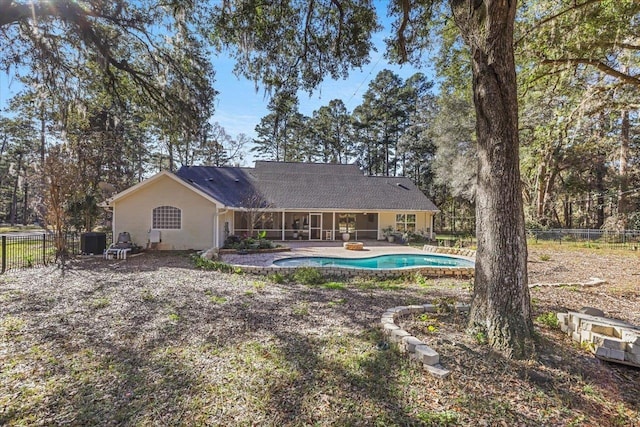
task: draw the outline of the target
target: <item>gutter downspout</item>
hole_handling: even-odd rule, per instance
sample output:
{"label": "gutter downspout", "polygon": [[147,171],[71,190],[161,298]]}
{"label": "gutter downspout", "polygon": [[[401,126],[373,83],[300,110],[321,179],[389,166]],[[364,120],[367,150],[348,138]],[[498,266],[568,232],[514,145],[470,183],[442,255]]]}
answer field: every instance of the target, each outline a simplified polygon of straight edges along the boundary
{"label": "gutter downspout", "polygon": [[216,211],[214,214],[214,224],[213,237],[212,235],[213,241],[213,247],[218,248],[221,246],[219,240],[219,219],[220,215],[224,215],[228,212],[228,208],[226,206],[222,209],[219,209],[216,205]]}

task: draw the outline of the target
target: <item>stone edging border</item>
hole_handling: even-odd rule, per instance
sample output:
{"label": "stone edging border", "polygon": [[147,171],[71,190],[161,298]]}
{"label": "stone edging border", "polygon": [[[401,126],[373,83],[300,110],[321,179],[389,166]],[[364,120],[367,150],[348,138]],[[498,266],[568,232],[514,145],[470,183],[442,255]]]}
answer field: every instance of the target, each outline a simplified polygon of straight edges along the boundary
{"label": "stone edging border", "polygon": [[[288,252],[292,251],[290,247],[276,247],[278,248],[262,249],[249,249],[243,250],[247,254],[254,254]],[[238,251],[242,251],[237,249],[219,249],[218,252],[219,255],[230,254],[239,254]]]}
{"label": "stone edging border", "polygon": [[458,255],[475,259],[476,255],[476,250],[463,248],[441,247],[440,246],[424,245],[423,247],[423,251],[433,253],[445,254],[454,255]]}
{"label": "stone edging border", "polygon": [[[390,341],[397,344],[400,351],[404,353],[408,353],[410,358],[418,362],[423,364],[424,369],[437,378],[445,378],[451,373],[441,365],[438,353],[420,340],[401,328],[396,322],[398,318],[409,314],[430,313],[435,313],[437,310],[437,305],[431,304],[400,306],[388,309],[381,317],[381,321],[384,334],[389,337]],[[469,311],[469,305],[457,303],[455,307],[457,311]]]}

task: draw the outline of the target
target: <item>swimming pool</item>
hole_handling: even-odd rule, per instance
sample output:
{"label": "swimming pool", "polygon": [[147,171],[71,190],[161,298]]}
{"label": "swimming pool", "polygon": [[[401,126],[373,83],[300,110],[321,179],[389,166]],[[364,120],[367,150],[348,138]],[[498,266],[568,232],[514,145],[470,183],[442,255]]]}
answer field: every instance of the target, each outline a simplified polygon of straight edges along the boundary
{"label": "swimming pool", "polygon": [[413,267],[474,267],[474,262],[470,260],[461,258],[431,254],[391,254],[365,258],[316,257],[298,257],[286,258],[274,261],[273,264],[280,267],[299,267],[303,266],[320,267],[336,267],[373,270],[380,269],[399,269]]}

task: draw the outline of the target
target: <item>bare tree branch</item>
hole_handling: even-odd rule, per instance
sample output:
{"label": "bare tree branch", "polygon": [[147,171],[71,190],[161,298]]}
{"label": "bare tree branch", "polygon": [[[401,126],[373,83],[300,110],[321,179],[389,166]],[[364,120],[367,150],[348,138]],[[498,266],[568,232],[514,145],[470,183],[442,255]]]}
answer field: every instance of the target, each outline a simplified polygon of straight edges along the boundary
{"label": "bare tree branch", "polygon": [[624,82],[635,86],[640,87],[640,78],[621,72],[606,64],[600,61],[587,58],[570,58],[566,59],[544,59],[540,62],[545,65],[561,65],[565,64],[576,65],[580,64],[592,66],[606,74],[612,77],[614,77]]}

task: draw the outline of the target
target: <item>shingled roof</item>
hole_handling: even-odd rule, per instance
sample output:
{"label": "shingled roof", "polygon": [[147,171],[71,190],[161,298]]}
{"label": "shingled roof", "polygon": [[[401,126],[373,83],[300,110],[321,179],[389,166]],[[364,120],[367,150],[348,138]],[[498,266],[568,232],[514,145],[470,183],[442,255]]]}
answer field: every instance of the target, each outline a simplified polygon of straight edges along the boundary
{"label": "shingled roof", "polygon": [[405,210],[438,211],[436,207],[408,178],[365,176],[356,165],[257,161],[255,168],[192,166],[181,168],[175,175],[229,207],[241,207],[250,195],[259,194],[273,209],[336,210]]}

